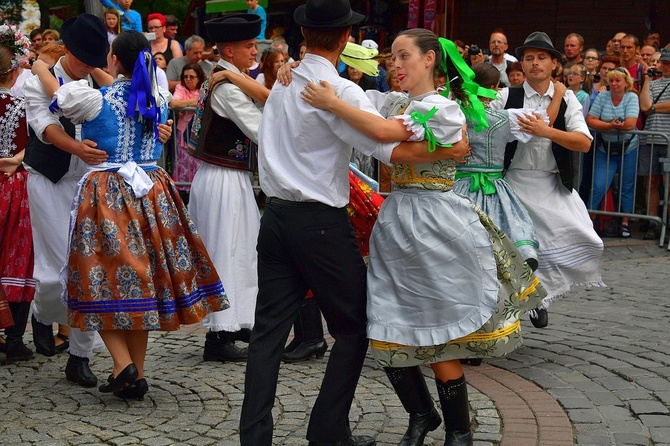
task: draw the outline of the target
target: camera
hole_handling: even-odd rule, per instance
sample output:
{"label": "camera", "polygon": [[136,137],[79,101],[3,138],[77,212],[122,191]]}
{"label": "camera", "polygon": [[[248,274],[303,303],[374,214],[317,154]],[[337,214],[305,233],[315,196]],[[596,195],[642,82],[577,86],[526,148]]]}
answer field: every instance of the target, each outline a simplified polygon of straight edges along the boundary
{"label": "camera", "polygon": [[480,49],[478,45],[474,44],[469,46],[468,53],[470,55],[477,55],[480,53]]}
{"label": "camera", "polygon": [[618,117],[614,120],[616,121],[614,122],[618,124],[623,122],[624,120],[620,117]]}
{"label": "camera", "polygon": [[593,75],[593,80],[596,84],[597,83],[601,81],[601,75],[598,73],[597,73]]}
{"label": "camera", "polygon": [[654,68],[648,68],[645,74],[651,77],[660,77],[662,76],[662,72],[661,71]]}

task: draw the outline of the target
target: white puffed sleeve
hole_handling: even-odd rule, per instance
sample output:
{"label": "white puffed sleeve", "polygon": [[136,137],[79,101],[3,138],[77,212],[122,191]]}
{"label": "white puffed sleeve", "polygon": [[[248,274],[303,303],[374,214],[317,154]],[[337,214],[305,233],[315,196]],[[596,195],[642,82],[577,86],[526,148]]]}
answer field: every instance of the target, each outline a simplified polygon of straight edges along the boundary
{"label": "white puffed sleeve", "polygon": [[61,86],[56,92],[54,96],[54,101],[49,109],[58,114],[58,109],[62,115],[68,118],[75,124],[81,124],[82,122],[89,121],[97,117],[102,108],[102,95],[100,91],[89,86],[87,80],[79,80]]}
{"label": "white puffed sleeve", "polygon": [[513,138],[521,142],[526,143],[530,141],[533,135],[522,131],[518,122],[519,118],[527,114],[532,114],[536,113],[541,115],[541,117],[548,126],[549,120],[546,110],[537,110],[526,108],[521,108],[519,109],[508,109],[510,128]]}
{"label": "white puffed sleeve", "polygon": [[413,136],[408,140],[413,141],[419,141],[425,139],[425,127],[418,120],[432,113],[436,109],[434,113],[426,122],[427,126],[432,132],[438,145],[453,144],[459,142],[462,138],[462,128],[466,121],[463,113],[457,103],[440,95],[432,95],[425,98],[421,101],[412,101],[403,115],[394,116],[393,118],[402,120],[406,126],[408,131],[413,132]]}

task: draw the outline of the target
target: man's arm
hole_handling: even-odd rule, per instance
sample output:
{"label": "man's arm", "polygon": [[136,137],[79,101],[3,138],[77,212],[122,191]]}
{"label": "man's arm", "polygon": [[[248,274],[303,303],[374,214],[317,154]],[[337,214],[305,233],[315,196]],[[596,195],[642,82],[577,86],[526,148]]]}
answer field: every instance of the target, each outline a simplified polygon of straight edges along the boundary
{"label": "man's arm", "polygon": [[44,131],[43,138],[60,149],[71,154],[79,157],[87,164],[93,165],[102,163],[106,161],[108,157],[107,153],[101,150],[96,149],[98,143],[88,140],[80,142],[72,138],[64,131],[62,127],[55,125],[48,125]]}
{"label": "man's arm", "polygon": [[434,152],[428,152],[428,145],[426,141],[412,142],[403,142],[396,146],[391,155],[391,163],[426,163],[440,160],[453,159],[458,163],[465,163],[467,157],[470,155],[471,151],[467,138],[463,138],[459,142],[448,148],[438,146]]}
{"label": "man's arm", "polygon": [[588,152],[591,145],[591,141],[589,137],[577,131],[565,131],[549,127],[539,115],[527,115],[524,117],[519,117],[519,124],[522,130],[535,136],[547,138],[563,147],[574,151],[583,152]]}

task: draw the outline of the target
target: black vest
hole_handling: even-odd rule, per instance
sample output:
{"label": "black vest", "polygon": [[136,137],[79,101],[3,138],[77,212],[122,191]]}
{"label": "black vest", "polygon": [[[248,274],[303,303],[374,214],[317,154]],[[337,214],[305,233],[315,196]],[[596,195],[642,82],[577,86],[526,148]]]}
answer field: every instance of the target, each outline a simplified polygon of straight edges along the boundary
{"label": "black vest", "polygon": [[[573,166],[572,161],[573,151],[570,150],[552,141],[552,152],[556,161],[561,179],[562,184],[569,190],[573,190]],[[524,104],[524,90],[523,86],[509,87],[509,97],[504,107],[505,109],[516,108],[523,108]],[[567,105],[564,98],[561,103],[557,117],[553,125],[554,129],[555,128],[566,132],[565,115]],[[517,148],[518,141],[514,141],[506,145],[504,165],[505,170],[509,168],[511,162]]]}
{"label": "black vest", "polygon": [[[50,180],[51,182],[56,183],[66,174],[69,168],[72,155],[51,144],[46,144],[41,141],[29,125],[29,136],[23,162]],[[75,125],[68,119],[60,116],[59,120],[65,131],[68,135],[74,139],[76,134]],[[52,67],[50,71],[53,76],[55,71]]]}

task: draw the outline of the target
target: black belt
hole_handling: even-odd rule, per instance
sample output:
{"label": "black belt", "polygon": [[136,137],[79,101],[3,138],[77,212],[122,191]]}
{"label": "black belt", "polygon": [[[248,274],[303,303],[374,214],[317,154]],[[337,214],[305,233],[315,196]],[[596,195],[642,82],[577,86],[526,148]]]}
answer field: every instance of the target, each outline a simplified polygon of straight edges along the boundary
{"label": "black belt", "polygon": [[277,206],[297,208],[306,209],[339,209],[320,202],[303,202],[286,200],[275,197],[266,197],[266,205],[272,205]]}

